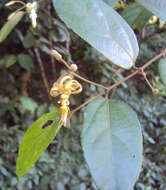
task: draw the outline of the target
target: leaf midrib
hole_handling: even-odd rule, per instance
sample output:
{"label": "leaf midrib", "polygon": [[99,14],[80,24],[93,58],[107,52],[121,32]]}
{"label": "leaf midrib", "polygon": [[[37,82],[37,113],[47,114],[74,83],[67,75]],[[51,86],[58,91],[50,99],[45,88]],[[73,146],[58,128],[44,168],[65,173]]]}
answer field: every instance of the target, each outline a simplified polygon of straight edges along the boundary
{"label": "leaf midrib", "polygon": [[[29,146],[29,148],[24,155],[24,157],[22,158],[26,158],[26,154],[27,156],[32,148],[33,147],[37,146],[36,145],[36,141],[38,141],[38,139],[45,135],[46,135],[47,138],[49,133],[56,123],[55,121],[53,124],[47,127],[47,131],[45,130],[38,136],[36,140],[34,140],[34,142],[30,148]],[[22,164],[24,160],[24,159],[21,159],[20,165],[22,165]],[[60,129],[61,124],[58,128],[57,126],[57,131],[59,127]]]}
{"label": "leaf midrib", "polygon": [[[121,45],[121,44],[113,38],[113,36],[111,36],[110,26],[109,28],[109,31],[111,37],[112,37],[113,41],[114,39],[115,41],[126,53],[127,55],[128,53],[128,55],[131,59],[134,63],[134,61],[132,57],[126,49],[122,46]],[[130,46],[131,50],[132,48],[130,45],[131,45],[131,40],[130,39],[128,35],[127,36],[128,40],[130,42],[129,46]],[[101,12],[103,12],[103,16],[104,16],[106,21],[108,24],[108,20],[107,20],[105,15],[104,14],[104,11]],[[121,23],[121,21],[120,19],[119,24],[121,27],[122,29],[123,27]],[[100,9],[102,10],[102,7],[99,6]],[[113,9],[113,8],[112,7],[112,9]],[[109,23],[108,25],[109,26]],[[125,31],[125,33],[126,33],[126,32]]]}
{"label": "leaf midrib", "polygon": [[[124,118],[123,119],[127,120],[128,123],[131,129],[133,130],[131,122],[128,118],[126,113],[122,111],[117,105],[116,108],[116,109],[121,111],[122,112],[123,112]],[[115,139],[115,137],[120,140],[118,141],[123,144],[129,154],[132,155],[132,154],[126,144],[116,135],[111,133],[112,137],[113,135]],[[109,110],[108,108],[109,114],[110,115],[111,114],[110,111],[109,101],[107,101],[107,103]],[[111,132],[111,122],[109,122],[110,130]],[[112,140],[111,143],[112,145]],[[125,116],[126,114],[126,118]]]}
{"label": "leaf midrib", "polygon": [[[120,48],[122,48],[125,53],[126,51],[126,53],[130,58],[133,63],[134,63],[134,61],[132,57],[126,49],[115,39],[114,38],[112,35],[110,30],[109,29],[109,34],[113,41],[114,41],[118,44]],[[98,27],[102,30],[104,31],[102,32],[108,33],[107,30],[106,30],[102,27],[100,25],[97,21],[93,19],[93,16],[92,18],[88,11],[87,10],[87,17],[88,15],[90,19],[95,22]],[[78,7],[81,12],[81,7],[80,7],[72,1],[73,4],[77,9]],[[108,23],[107,19],[106,20]],[[103,14],[103,11],[102,12]]]}
{"label": "leaf midrib", "polygon": [[113,174],[115,183],[116,189],[118,189],[117,186],[117,184],[115,174],[115,168],[114,159],[112,147],[112,137],[111,124],[110,115],[110,111],[109,100],[107,99],[106,101],[105,99],[107,110],[108,124],[107,122],[108,126],[109,130],[110,128],[110,134],[109,132],[110,136],[111,151],[113,166]]}

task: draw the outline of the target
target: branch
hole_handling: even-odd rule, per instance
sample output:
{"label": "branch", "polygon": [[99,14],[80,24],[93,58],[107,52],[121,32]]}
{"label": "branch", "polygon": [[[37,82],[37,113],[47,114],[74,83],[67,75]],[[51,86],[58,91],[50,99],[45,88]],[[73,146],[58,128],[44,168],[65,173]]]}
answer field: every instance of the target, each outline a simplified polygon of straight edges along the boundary
{"label": "branch", "polygon": [[[80,79],[81,80],[91,84],[107,90],[109,89],[109,88],[102,85],[89,80],[84,78],[84,77],[81,76],[73,72],[70,72],[72,75]],[[64,64],[67,68],[67,69],[71,70],[70,65],[63,59],[61,54],[59,54],[56,50],[52,50],[52,54],[56,59],[58,61]]]}
{"label": "branch", "polygon": [[[50,57],[52,65],[52,72],[54,76],[54,80],[55,78],[56,73],[55,60],[52,54],[51,53]],[[53,42],[50,36],[49,39],[50,44],[48,45],[50,45],[50,49],[54,48],[53,47]]]}
{"label": "branch", "polygon": [[106,87],[102,85],[89,80],[84,78],[77,74],[73,72],[71,72],[72,75],[78,78],[83,81],[93,85],[97,86],[101,88],[103,88],[107,90],[108,90],[108,87]]}
{"label": "branch", "polygon": [[[108,92],[112,90],[112,89],[117,87],[122,83],[127,81],[128,80],[141,72],[153,63],[162,57],[165,57],[166,55],[166,49],[158,55],[156,56],[146,63],[141,67],[137,68],[137,70],[126,77],[118,82],[114,84],[109,87],[108,88],[107,92]],[[106,92],[104,91],[101,92],[95,96],[91,98],[82,104],[71,112],[69,118],[71,118],[73,114],[88,104],[97,98],[105,94]]]}
{"label": "branch", "polygon": [[49,87],[46,75],[44,68],[43,63],[40,56],[39,52],[37,48],[34,48],[34,49],[36,56],[38,62],[40,67],[43,81],[44,84],[48,94],[49,94]]}

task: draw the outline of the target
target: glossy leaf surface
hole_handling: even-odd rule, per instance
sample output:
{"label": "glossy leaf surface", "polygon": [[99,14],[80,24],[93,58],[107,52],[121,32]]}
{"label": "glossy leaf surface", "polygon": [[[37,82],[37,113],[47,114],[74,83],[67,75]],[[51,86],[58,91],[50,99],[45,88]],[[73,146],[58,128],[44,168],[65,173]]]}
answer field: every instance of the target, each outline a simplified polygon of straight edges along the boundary
{"label": "glossy leaf surface", "polygon": [[152,13],[150,12],[141,5],[138,3],[132,3],[132,4],[128,6],[128,7],[123,10],[122,14],[121,14],[124,19],[135,29],[138,29],[140,33],[141,32],[143,28],[148,21],[152,15]]}
{"label": "glossy leaf surface", "polygon": [[26,174],[33,165],[38,159],[43,152],[48,146],[51,142],[57,133],[61,126],[60,121],[60,115],[59,111],[55,110],[54,112],[49,113],[42,116],[35,122],[29,127],[22,140],[19,150],[19,156],[18,156],[16,168],[17,174],[19,178],[23,175]]}
{"label": "glossy leaf surface", "polygon": [[54,5],[55,9],[60,17],[67,25],[69,27],[80,36],[94,47],[110,60],[117,65],[127,69],[131,68],[133,66],[138,55],[139,50],[137,40],[135,34],[125,20],[113,9],[101,0],[83,0],[85,1],[80,0],[74,1],[76,0],[53,0]]}
{"label": "glossy leaf surface", "polygon": [[98,187],[102,190],[131,190],[134,184],[138,177],[140,170],[142,162],[142,137],[140,125],[135,112],[126,104],[120,101],[112,102],[101,98],[94,101],[87,106],[85,113],[84,124],[82,132],[82,142],[84,153],[85,158],[89,166],[92,175],[95,180]]}

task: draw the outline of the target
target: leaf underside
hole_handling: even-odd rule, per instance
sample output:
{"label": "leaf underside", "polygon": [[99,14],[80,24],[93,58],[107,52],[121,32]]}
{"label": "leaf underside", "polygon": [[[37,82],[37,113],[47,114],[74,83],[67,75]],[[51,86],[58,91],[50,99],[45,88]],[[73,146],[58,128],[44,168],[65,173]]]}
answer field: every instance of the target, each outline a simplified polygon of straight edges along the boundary
{"label": "leaf underside", "polygon": [[166,87],[166,58],[162,59],[161,59],[159,63],[159,72],[162,80]]}
{"label": "leaf underside", "polygon": [[138,55],[139,50],[137,40],[135,34],[125,20],[113,9],[101,0],[83,0],[85,1],[80,0],[74,1],[76,0],[53,0],[54,7],[60,17],[67,25],[69,27],[76,33],[80,36],[115,64],[126,69],[128,69],[132,67]]}
{"label": "leaf underside", "polygon": [[85,158],[89,166],[92,175],[95,180],[98,187],[102,190],[131,190],[134,184],[138,177],[140,170],[142,162],[142,137],[140,125],[136,115],[134,111],[126,104],[120,101],[114,102],[101,98],[94,101],[87,106],[85,113],[84,124],[82,132],[82,144]]}
{"label": "leaf underside", "polygon": [[115,7],[115,6],[118,2],[118,0],[103,0],[103,1],[113,8]]}

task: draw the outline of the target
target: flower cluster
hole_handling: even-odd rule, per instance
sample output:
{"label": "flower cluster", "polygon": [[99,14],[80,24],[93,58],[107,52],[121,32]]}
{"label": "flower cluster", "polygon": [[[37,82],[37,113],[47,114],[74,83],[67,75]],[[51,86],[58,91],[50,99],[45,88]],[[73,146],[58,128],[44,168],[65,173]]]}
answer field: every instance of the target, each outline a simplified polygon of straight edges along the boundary
{"label": "flower cluster", "polygon": [[8,6],[10,6],[16,3],[18,3],[22,5],[22,7],[18,9],[11,14],[9,15],[8,20],[12,18],[16,13],[24,9],[27,10],[25,11],[29,14],[30,20],[31,18],[33,28],[36,28],[37,22],[36,23],[37,15],[37,9],[38,5],[37,1],[35,1],[31,3],[27,3],[27,4],[22,1],[18,0],[14,0],[9,2],[5,5]]}
{"label": "flower cluster", "polygon": [[77,94],[81,92],[82,91],[82,87],[80,83],[76,80],[73,80],[73,76],[69,75],[71,74],[67,74],[62,76],[53,84],[53,86],[50,91],[50,95],[53,97],[60,95],[60,100],[57,102],[62,105],[60,106],[61,116],[61,121],[62,121],[64,126],[68,125],[67,124],[67,118],[69,111],[69,106],[70,102],[69,99],[70,95]]}

